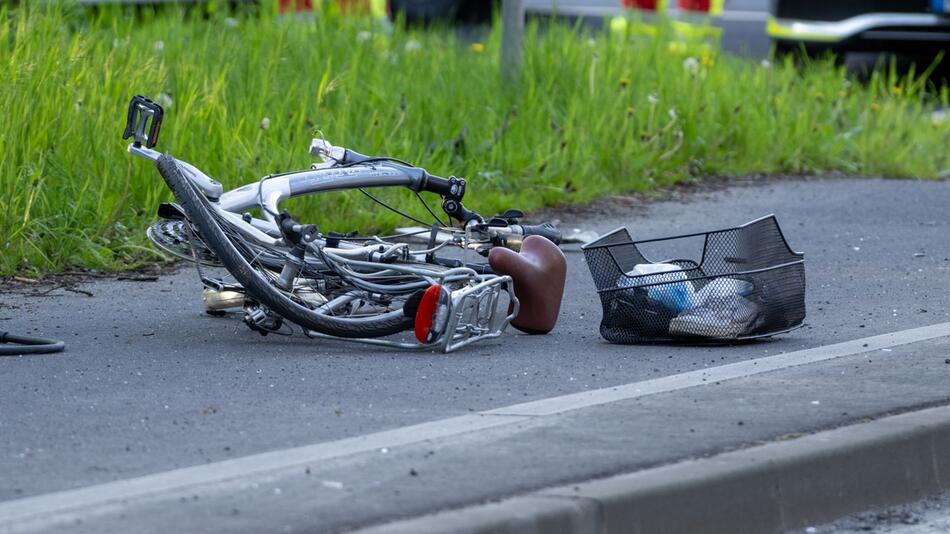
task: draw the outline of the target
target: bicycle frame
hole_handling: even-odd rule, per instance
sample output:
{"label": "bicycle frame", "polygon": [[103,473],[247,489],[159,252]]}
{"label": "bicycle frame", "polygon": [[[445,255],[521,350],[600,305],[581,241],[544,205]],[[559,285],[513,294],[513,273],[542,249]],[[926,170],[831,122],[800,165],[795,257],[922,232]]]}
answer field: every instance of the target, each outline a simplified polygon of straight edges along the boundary
{"label": "bicycle frame", "polygon": [[[291,198],[326,192],[360,188],[405,187],[418,192],[424,180],[425,173],[384,164],[360,164],[349,167],[317,168],[271,176],[229,191],[224,191],[222,185],[185,161],[177,160],[186,178],[208,198],[210,206],[244,236],[266,247],[285,247],[274,213],[278,213],[280,203]],[[403,349],[437,349],[447,353],[478,341],[499,337],[519,312],[520,304],[514,292],[512,279],[508,276],[480,275],[468,268],[436,269],[421,264],[401,265],[374,264],[375,267],[419,276],[421,287],[437,284],[443,285],[468,281],[462,288],[452,291],[442,336],[430,343],[409,343],[385,339],[365,338],[348,340]],[[340,248],[324,248],[323,252],[334,259],[351,266],[364,267],[372,263],[346,258],[347,246],[342,242]],[[153,161],[157,160],[163,153],[132,143],[127,150],[132,154]],[[248,218],[241,213],[259,208],[264,219]],[[308,337],[343,339],[307,329]],[[507,295],[509,312],[501,315],[502,291]],[[326,245],[325,238],[310,246]]]}

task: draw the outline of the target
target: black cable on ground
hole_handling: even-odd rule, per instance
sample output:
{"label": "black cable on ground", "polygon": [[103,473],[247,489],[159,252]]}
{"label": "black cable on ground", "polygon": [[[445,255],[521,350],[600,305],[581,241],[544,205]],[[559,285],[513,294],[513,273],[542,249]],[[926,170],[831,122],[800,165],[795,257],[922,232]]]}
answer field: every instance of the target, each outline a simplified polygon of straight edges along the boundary
{"label": "black cable on ground", "polygon": [[[42,354],[53,353],[63,351],[65,347],[65,342],[37,337],[16,335],[8,332],[0,332],[0,355]],[[9,343],[13,345],[6,345]]]}

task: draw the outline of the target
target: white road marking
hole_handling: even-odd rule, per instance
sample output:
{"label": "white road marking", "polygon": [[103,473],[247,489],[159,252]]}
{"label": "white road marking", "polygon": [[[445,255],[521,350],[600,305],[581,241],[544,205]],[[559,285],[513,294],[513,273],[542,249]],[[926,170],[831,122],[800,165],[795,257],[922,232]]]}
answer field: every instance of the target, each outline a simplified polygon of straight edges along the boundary
{"label": "white road marking", "polygon": [[479,413],[497,415],[519,415],[533,417],[552,415],[578,409],[725,381],[876,350],[888,350],[892,347],[950,335],[950,323],[942,323],[931,326],[907,330],[779,355],[749,360],[615,387],[588,391],[519,404],[486,411]]}
{"label": "white road marking", "polygon": [[460,435],[593,406],[700,386],[912,343],[950,336],[950,322],[933,325],[784,354],[751,360],[634,383],[551,398],[323,443],[274,451],[80,488],[13,500],[0,503],[0,530],[35,527],[39,524],[52,524],[67,514],[95,515],[116,505],[155,496],[195,490],[199,487],[274,474],[280,471],[312,465],[322,461]]}
{"label": "white road marking", "polygon": [[521,421],[529,418],[497,415],[470,414],[328,442],[262,453],[80,488],[19,499],[0,503],[0,531],[17,523],[44,519],[53,514],[60,514],[106,506],[122,501],[145,498],[212,484],[217,484],[260,475],[270,474],[290,468],[312,465],[325,460],[451,436]]}

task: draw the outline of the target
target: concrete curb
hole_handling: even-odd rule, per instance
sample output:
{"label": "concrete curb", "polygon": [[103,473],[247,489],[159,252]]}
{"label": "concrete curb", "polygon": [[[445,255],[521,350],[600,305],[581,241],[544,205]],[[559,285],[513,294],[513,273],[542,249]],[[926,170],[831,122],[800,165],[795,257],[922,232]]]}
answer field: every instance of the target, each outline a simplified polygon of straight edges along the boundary
{"label": "concrete curb", "polygon": [[835,429],[788,441],[783,441],[613,477],[547,489],[497,502],[374,526],[359,531],[366,534],[458,532],[473,533],[696,533],[776,532],[820,524],[860,510],[916,500],[924,496],[950,490],[950,406],[943,406]]}

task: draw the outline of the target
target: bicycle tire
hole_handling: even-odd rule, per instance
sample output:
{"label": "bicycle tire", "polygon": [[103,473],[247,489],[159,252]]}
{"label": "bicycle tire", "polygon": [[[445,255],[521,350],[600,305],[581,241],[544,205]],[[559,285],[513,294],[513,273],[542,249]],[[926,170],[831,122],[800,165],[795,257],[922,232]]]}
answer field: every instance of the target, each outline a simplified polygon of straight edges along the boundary
{"label": "bicycle tire", "polygon": [[[0,332],[0,356],[5,356],[35,354],[46,354],[60,352],[64,350],[65,346],[64,342],[55,340],[31,336],[16,335],[8,332]],[[8,342],[13,345],[7,345]]]}
{"label": "bicycle tire", "polygon": [[156,162],[156,167],[189,219],[201,233],[203,240],[249,295],[283,318],[304,328],[328,335],[347,338],[363,338],[382,337],[405,331],[413,327],[414,318],[406,316],[401,309],[368,318],[345,318],[319,314],[294,302],[278,290],[243,257],[208,211],[197,193],[178,168],[177,160],[167,155],[161,155]]}

